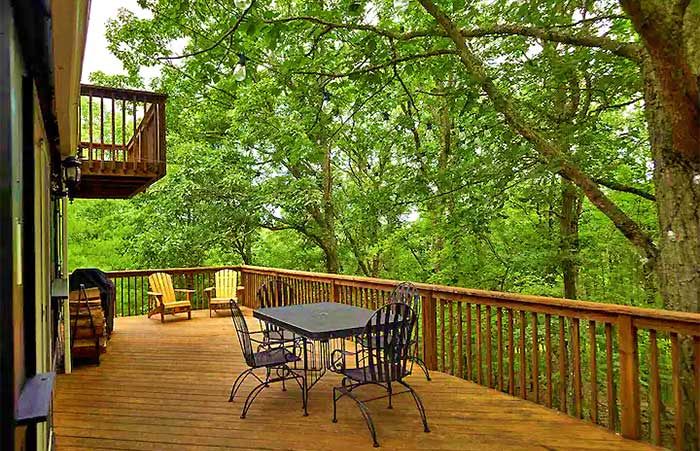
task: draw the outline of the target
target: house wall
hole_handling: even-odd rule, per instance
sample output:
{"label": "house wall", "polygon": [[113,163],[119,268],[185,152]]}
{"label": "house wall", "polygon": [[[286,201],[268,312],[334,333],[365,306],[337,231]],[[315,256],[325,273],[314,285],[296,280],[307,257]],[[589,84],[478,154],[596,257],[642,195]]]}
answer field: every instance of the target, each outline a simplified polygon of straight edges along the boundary
{"label": "house wall", "polygon": [[15,413],[18,400],[25,381],[36,373],[52,371],[52,320],[50,286],[58,254],[51,252],[53,241],[58,238],[51,232],[53,217],[52,201],[64,206],[63,200],[51,201],[51,156],[36,88],[24,65],[21,47],[10,4],[7,0],[0,0],[0,450],[49,450],[50,422],[27,426],[15,426]]}
{"label": "house wall", "polygon": [[[37,373],[53,371],[52,364],[53,336],[52,330],[51,293],[52,268],[54,267],[50,251],[51,245],[51,223],[50,164],[50,155],[45,132],[37,98],[34,94],[33,154],[34,153],[33,227],[34,239],[34,282],[35,366]],[[36,430],[38,450],[48,449],[50,422],[37,424]]]}

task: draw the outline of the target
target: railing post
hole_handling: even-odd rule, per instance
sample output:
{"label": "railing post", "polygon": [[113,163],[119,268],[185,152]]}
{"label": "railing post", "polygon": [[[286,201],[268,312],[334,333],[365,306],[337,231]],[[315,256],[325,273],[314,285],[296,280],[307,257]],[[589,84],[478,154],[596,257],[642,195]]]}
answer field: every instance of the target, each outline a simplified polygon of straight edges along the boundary
{"label": "railing post", "polygon": [[433,292],[429,291],[427,295],[423,297],[422,308],[423,349],[424,353],[423,358],[425,363],[430,370],[437,370],[437,323],[436,302],[433,296]]}
{"label": "railing post", "polygon": [[640,410],[639,365],[637,331],[631,316],[623,315],[619,317],[618,330],[618,344],[620,363],[620,387],[621,409],[621,431],[623,437],[631,439],[639,439],[641,435]]}
{"label": "railing post", "polygon": [[329,301],[332,302],[337,302],[336,291],[336,284],[335,279],[333,279],[331,280],[330,289],[330,297]]}

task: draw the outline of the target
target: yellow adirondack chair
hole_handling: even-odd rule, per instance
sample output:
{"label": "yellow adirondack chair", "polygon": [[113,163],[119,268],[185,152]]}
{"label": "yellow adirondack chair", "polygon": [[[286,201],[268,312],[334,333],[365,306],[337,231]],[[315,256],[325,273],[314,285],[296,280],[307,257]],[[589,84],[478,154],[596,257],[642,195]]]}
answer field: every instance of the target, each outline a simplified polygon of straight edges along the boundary
{"label": "yellow adirondack chair", "polygon": [[230,269],[226,269],[215,272],[215,286],[207,288],[204,290],[208,297],[209,303],[209,315],[212,316],[212,311],[216,312],[219,309],[229,310],[229,303],[231,299],[238,302],[238,290],[244,288],[238,286],[238,273]]}
{"label": "yellow adirondack chair", "polygon": [[[171,275],[164,273],[154,273],[149,276],[149,289],[148,293],[149,301],[149,310],[148,317],[159,313],[161,318],[161,322],[164,322],[164,314],[173,314],[187,312],[189,320],[191,317],[191,295],[196,291],[187,289],[174,289]],[[186,300],[182,301],[178,301],[176,297],[176,293],[184,293]]]}

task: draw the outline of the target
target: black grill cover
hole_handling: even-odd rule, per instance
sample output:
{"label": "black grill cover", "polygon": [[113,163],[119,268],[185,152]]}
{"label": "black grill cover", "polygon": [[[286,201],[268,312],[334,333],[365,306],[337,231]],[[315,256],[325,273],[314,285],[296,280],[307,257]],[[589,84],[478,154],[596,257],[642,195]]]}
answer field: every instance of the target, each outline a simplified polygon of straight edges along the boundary
{"label": "black grill cover", "polygon": [[84,285],[86,289],[95,287],[99,288],[101,295],[101,302],[105,317],[108,335],[111,335],[113,327],[115,292],[115,287],[113,283],[106,275],[103,271],[95,268],[84,268],[74,270],[69,277],[69,287],[71,291],[79,290],[81,285]]}

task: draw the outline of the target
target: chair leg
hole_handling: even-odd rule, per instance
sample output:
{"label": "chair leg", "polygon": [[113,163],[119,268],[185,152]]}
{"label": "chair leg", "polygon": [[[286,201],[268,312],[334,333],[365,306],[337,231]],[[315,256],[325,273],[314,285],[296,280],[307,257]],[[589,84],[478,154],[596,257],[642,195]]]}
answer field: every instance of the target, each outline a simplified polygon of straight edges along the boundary
{"label": "chair leg", "polygon": [[246,399],[240,418],[244,419],[249,409],[254,401],[263,389],[269,387],[270,375],[270,368],[267,368],[266,378],[257,386],[253,388]]}
{"label": "chair leg", "polygon": [[[347,396],[354,400],[358,406],[372,437],[374,447],[379,447],[379,444],[377,440],[376,430],[373,421],[365,404],[352,393],[345,388],[334,387],[334,413],[333,422],[337,424],[336,409],[336,404],[343,396]],[[336,391],[341,394],[336,397]]]}
{"label": "chair leg", "polygon": [[191,318],[191,310],[188,310],[188,320],[192,319]]}
{"label": "chair leg", "polygon": [[162,310],[160,313],[161,321],[161,323],[164,323],[164,314]]}
{"label": "chair leg", "polygon": [[244,381],[253,371],[252,369],[249,369],[239,374],[232,386],[229,402],[232,402],[238,390],[242,385]]}
{"label": "chair leg", "polygon": [[266,382],[264,382],[254,387],[251,391],[246,399],[240,418],[245,419],[247,413],[252,404],[262,390],[268,386]]}
{"label": "chair leg", "polygon": [[388,408],[391,409],[393,408],[392,403],[392,388],[391,381],[389,381],[387,385],[388,397]]}
{"label": "chair leg", "polygon": [[337,423],[337,416],[336,407],[337,401],[340,397],[336,397],[336,393],[338,390],[335,386],[333,389],[333,414],[332,421],[333,423]]}
{"label": "chair leg", "polygon": [[431,379],[429,371],[426,364],[425,363],[420,357],[416,356],[412,357],[413,363],[414,362],[421,368],[425,375],[427,380],[431,382]]}
{"label": "chair leg", "polygon": [[430,432],[428,425],[424,407],[420,398],[413,388],[403,381],[399,380],[398,382],[408,389],[415,401],[421,417],[423,424],[424,428],[424,432]]}

